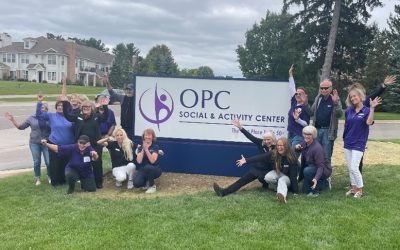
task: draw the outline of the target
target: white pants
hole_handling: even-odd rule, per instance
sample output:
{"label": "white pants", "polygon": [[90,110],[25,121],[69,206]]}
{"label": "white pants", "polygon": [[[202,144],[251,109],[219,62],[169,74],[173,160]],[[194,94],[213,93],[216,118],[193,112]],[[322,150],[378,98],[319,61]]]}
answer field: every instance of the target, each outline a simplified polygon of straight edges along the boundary
{"label": "white pants", "polygon": [[362,188],[363,186],[363,179],[360,171],[359,170],[359,166],[361,159],[363,155],[363,152],[355,150],[344,149],[346,159],[349,172],[350,180],[352,186],[356,186],[358,188]]}
{"label": "white pants", "polygon": [[131,180],[133,179],[133,173],[136,168],[137,167],[133,164],[135,163],[129,163],[128,165],[124,166],[116,167],[112,169],[112,173],[114,177],[115,177],[117,182],[122,182],[126,180],[126,179],[128,175],[128,179]]}
{"label": "white pants", "polygon": [[287,196],[288,188],[290,185],[290,181],[289,177],[280,172],[279,176],[275,170],[271,170],[273,171],[268,172],[265,177],[265,181],[269,184],[272,184],[277,185],[277,193],[281,193],[285,198]]}

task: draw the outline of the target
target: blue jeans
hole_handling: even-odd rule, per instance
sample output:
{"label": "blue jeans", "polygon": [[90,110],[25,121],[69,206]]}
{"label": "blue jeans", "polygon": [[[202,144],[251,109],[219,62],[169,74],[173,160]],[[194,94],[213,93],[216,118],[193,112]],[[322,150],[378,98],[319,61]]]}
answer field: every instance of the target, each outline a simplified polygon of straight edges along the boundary
{"label": "blue jeans", "polygon": [[301,154],[301,152],[297,152],[295,149],[295,147],[297,144],[301,144],[304,140],[305,139],[301,136],[297,135],[295,135],[289,132],[288,138],[289,142],[290,145],[297,158],[299,158],[300,154]]}
{"label": "blue jeans", "polygon": [[329,129],[327,128],[318,128],[317,131],[317,139],[318,141],[321,145],[324,151],[325,158],[330,164],[332,155],[333,147],[333,142],[335,141],[329,140]]}
{"label": "blue jeans", "polygon": [[311,192],[318,192],[320,191],[328,185],[327,178],[323,176],[320,176],[322,177],[318,180],[315,190],[311,189],[312,183],[312,179],[314,178],[317,171],[317,167],[313,165],[309,165],[305,167],[303,171],[304,176],[303,185],[303,192],[307,194]]}
{"label": "blue jeans", "polygon": [[47,170],[47,175],[49,175],[49,155],[48,148],[45,146],[39,143],[29,143],[29,145],[32,155],[34,166],[33,165],[34,169],[35,177],[40,177],[41,175],[41,155],[43,152],[43,156]]}

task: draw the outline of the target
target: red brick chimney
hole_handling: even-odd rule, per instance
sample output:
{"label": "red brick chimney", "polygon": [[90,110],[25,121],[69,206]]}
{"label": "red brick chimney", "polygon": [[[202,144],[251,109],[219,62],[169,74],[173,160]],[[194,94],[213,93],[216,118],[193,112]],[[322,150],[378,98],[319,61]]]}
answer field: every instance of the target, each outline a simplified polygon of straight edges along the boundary
{"label": "red brick chimney", "polygon": [[75,70],[76,52],[76,46],[75,41],[71,40],[67,40],[66,43],[65,47],[67,55],[68,55],[67,70],[67,74],[66,78],[71,81],[74,82],[76,81],[75,76]]}

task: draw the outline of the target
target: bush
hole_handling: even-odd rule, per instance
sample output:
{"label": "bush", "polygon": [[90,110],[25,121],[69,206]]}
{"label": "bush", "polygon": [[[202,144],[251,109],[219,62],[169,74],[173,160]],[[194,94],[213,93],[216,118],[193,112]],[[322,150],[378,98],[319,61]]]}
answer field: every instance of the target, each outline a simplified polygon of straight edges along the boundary
{"label": "bush", "polygon": [[36,83],[37,82],[36,79],[34,79],[31,81]]}
{"label": "bush", "polygon": [[43,80],[42,83],[48,83],[47,80]]}

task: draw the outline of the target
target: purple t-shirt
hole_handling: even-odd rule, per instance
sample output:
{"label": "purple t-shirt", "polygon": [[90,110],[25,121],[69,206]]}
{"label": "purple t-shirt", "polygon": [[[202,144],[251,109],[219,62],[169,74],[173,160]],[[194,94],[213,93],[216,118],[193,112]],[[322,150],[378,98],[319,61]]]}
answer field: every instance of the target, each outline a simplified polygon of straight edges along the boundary
{"label": "purple t-shirt", "polygon": [[344,148],[351,150],[356,150],[364,152],[366,144],[368,139],[369,131],[369,125],[367,124],[367,120],[370,112],[369,108],[364,106],[357,114],[355,108],[352,106],[346,110],[345,115],[345,121],[343,137],[344,144]]}
{"label": "purple t-shirt", "polygon": [[79,173],[80,177],[85,178],[92,177],[94,176],[92,170],[91,163],[91,159],[90,152],[95,150],[90,146],[88,147],[83,151],[83,153],[80,152],[78,144],[70,144],[68,145],[62,145],[58,146],[58,155],[61,156],[67,156],[69,157],[69,161],[66,166],[65,170],[67,171],[68,168],[76,170]]}
{"label": "purple t-shirt", "polygon": [[288,125],[287,129],[290,134],[292,134],[303,137],[302,136],[302,132],[303,126],[296,122],[294,118],[293,117],[293,113],[296,109],[300,109],[301,111],[300,116],[299,118],[309,124],[310,118],[310,116],[304,110],[304,105],[297,105],[297,102],[294,95],[291,100],[291,107],[288,113]]}

